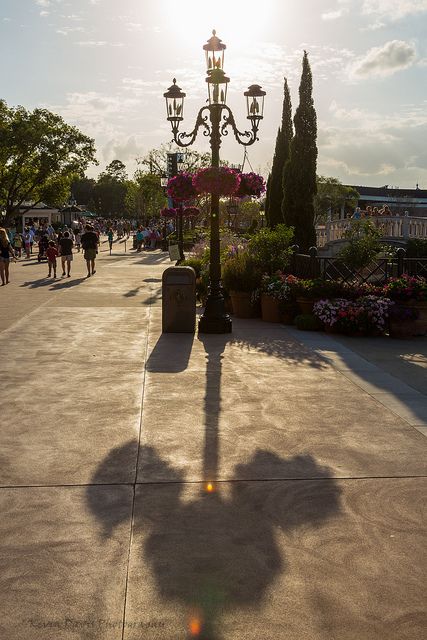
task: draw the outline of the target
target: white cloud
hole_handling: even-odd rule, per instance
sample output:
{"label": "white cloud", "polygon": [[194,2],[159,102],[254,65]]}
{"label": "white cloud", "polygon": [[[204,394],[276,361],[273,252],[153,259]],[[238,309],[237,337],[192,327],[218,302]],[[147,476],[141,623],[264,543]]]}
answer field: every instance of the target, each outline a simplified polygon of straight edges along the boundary
{"label": "white cloud", "polygon": [[370,15],[375,14],[391,20],[397,20],[409,15],[413,15],[419,13],[427,11],[427,0],[364,0],[362,10],[363,14]]}
{"label": "white cloud", "polygon": [[414,183],[418,180],[427,179],[427,156],[423,142],[427,137],[427,103],[407,106],[399,112],[389,113],[378,113],[356,108],[348,109],[333,101],[329,110],[334,119],[331,125],[319,124],[319,163],[323,172],[339,173],[344,181],[348,180],[347,176],[352,176],[351,180],[363,183],[372,183],[376,176],[388,176],[395,184]]}
{"label": "white cloud", "polygon": [[414,45],[400,40],[394,40],[386,43],[383,46],[370,49],[364,57],[352,63],[349,69],[350,76],[353,78],[383,77],[392,75],[396,72],[407,68],[413,65],[416,59],[416,51]]}
{"label": "white cloud", "polygon": [[348,13],[348,9],[344,7],[343,8],[334,10],[331,10],[326,12],[321,15],[322,20],[327,21],[331,21],[336,20],[342,17],[346,14]]}
{"label": "white cloud", "polygon": [[123,47],[125,43],[119,42],[113,42],[89,40],[87,41],[78,41],[75,43],[79,46],[86,47],[102,47],[106,46],[117,47]]}

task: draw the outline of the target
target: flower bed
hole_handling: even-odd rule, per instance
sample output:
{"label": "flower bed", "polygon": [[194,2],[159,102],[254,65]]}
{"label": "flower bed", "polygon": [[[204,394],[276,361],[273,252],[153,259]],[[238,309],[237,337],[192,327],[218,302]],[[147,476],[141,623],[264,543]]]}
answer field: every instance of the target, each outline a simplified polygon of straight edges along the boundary
{"label": "flower bed", "polygon": [[325,327],[334,329],[338,332],[346,334],[355,335],[362,334],[366,335],[373,334],[382,334],[386,331],[390,311],[390,307],[395,304],[387,298],[370,295],[355,300],[351,300],[340,298],[331,300],[327,299],[315,303],[313,312],[316,317],[323,322]]}

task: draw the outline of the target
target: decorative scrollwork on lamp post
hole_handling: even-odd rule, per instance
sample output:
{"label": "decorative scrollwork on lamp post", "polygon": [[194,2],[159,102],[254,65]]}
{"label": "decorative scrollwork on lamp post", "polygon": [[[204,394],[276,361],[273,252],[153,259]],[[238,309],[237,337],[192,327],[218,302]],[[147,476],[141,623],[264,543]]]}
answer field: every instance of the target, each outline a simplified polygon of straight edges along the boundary
{"label": "decorative scrollwork on lamp post", "polygon": [[[203,47],[206,57],[209,104],[199,110],[194,128],[190,133],[178,131],[183,118],[185,93],[182,92],[175,80],[164,96],[166,100],[167,118],[171,123],[173,138],[176,144],[182,148],[193,144],[201,128],[204,135],[210,139],[211,155],[211,165],[217,169],[220,165],[220,155],[221,137],[228,135],[230,127],[239,145],[249,146],[258,140],[257,134],[260,122],[263,117],[265,91],[258,85],[251,85],[244,94],[247,102],[247,117],[251,123],[251,131],[238,131],[232,111],[226,104],[228,84],[230,80],[224,73],[224,53],[226,46],[217,36],[214,29],[212,36]],[[209,267],[210,285],[205,310],[199,321],[199,333],[229,333],[232,328],[231,318],[225,311],[223,292],[221,282],[219,217],[219,195],[211,193],[210,248],[210,263]]]}

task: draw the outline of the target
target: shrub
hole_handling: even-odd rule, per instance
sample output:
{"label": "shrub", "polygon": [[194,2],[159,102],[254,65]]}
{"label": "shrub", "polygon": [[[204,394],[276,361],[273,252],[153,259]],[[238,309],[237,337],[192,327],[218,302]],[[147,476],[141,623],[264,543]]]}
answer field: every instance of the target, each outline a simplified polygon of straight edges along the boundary
{"label": "shrub", "polygon": [[293,229],[283,224],[279,224],[275,229],[262,229],[248,241],[248,248],[255,261],[263,271],[271,275],[279,270],[283,270],[288,265],[292,251],[290,247],[293,237]]}
{"label": "shrub", "polygon": [[200,258],[194,257],[190,257],[181,262],[181,266],[189,266],[193,268],[196,274],[196,278],[200,278],[202,267],[202,259]]}
{"label": "shrub", "polygon": [[354,220],[344,236],[349,240],[349,244],[340,251],[337,257],[348,267],[356,270],[361,269],[369,265],[373,260],[381,249],[381,245],[379,241],[380,236],[380,232],[370,220]]}
{"label": "shrub", "polygon": [[427,258],[427,240],[419,239],[411,239],[407,241],[406,250],[406,256],[410,258]]}
{"label": "shrub", "polygon": [[241,252],[230,257],[223,266],[222,279],[224,287],[228,292],[235,291],[246,292],[250,293],[255,290],[260,286],[261,278],[261,271],[258,265],[251,255],[246,252]]}

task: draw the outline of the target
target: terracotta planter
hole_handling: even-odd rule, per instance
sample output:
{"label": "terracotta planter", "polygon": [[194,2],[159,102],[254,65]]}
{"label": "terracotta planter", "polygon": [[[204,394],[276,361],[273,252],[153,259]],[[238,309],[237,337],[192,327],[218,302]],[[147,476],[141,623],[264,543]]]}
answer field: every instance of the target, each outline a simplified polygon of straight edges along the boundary
{"label": "terracotta planter", "polygon": [[301,313],[301,314],[305,314],[309,315],[313,314],[313,310],[316,300],[313,300],[309,298],[299,297],[301,298],[297,298],[297,302],[299,306]]}
{"label": "terracotta planter", "polygon": [[271,296],[262,293],[261,302],[262,320],[268,322],[277,323],[281,322],[280,303],[279,301]]}
{"label": "terracotta planter", "polygon": [[299,312],[298,306],[296,304],[292,304],[286,303],[283,308],[281,316],[281,322],[286,325],[294,325],[294,321],[296,316]]}
{"label": "terracotta planter", "polygon": [[412,335],[426,335],[427,331],[427,301],[420,301],[412,300],[405,303],[405,306],[413,308],[418,311],[418,318],[414,321],[415,325],[414,334]]}
{"label": "terracotta planter", "polygon": [[336,325],[329,325],[325,324],[324,327],[325,334],[326,333],[331,334],[335,334],[339,333],[339,332],[335,326]]}
{"label": "terracotta planter", "polygon": [[389,334],[390,338],[399,339],[408,339],[412,338],[417,335],[417,326],[418,320],[407,320],[403,321],[390,319],[389,328]]}
{"label": "terracotta planter", "polygon": [[244,292],[230,292],[230,296],[234,315],[238,318],[251,318],[255,317],[255,311],[253,306],[251,302],[251,294]]}

